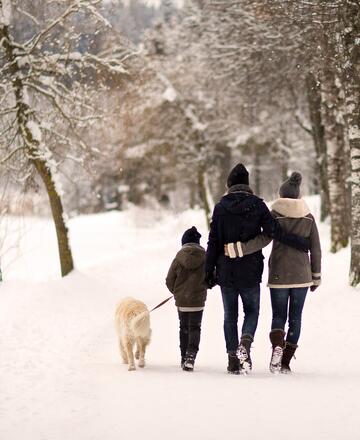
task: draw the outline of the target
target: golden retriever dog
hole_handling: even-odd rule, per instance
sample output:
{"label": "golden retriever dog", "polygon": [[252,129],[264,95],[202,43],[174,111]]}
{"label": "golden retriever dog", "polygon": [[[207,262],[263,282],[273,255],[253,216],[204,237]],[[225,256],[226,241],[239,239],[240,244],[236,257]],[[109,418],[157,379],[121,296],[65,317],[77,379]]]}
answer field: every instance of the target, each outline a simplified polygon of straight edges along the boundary
{"label": "golden retriever dog", "polygon": [[136,343],[135,357],[138,361],[138,367],[145,367],[145,350],[150,341],[151,333],[149,312],[145,304],[143,302],[129,297],[122,300],[117,306],[115,316],[115,324],[118,336],[119,346],[120,352],[124,363],[129,365],[128,368],[129,371],[136,369],[133,351]]}

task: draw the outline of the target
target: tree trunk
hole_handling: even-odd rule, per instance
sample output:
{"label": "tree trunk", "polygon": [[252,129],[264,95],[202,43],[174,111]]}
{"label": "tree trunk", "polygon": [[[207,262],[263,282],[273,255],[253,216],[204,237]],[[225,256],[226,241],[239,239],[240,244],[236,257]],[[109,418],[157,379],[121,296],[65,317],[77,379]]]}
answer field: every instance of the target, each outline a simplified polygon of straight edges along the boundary
{"label": "tree trunk", "polygon": [[31,121],[30,116],[33,112],[24,98],[25,92],[20,70],[16,61],[16,56],[14,52],[14,48],[11,44],[11,39],[8,26],[2,26],[0,29],[0,37],[3,41],[3,45],[13,78],[13,85],[17,110],[16,115],[17,122],[19,129],[19,134],[22,138],[27,149],[27,155],[37,170],[45,185],[48,194],[57,235],[62,277],[66,275],[73,270],[74,266],[68,236],[68,231],[63,216],[63,209],[60,196],[56,189],[51,171],[43,156],[42,152],[39,148],[40,144],[39,140],[35,139],[31,130],[28,124]]}
{"label": "tree trunk", "polygon": [[65,276],[71,272],[74,268],[73,260],[68,237],[68,229],[64,220],[64,213],[61,199],[57,191],[50,171],[47,167],[44,161],[37,159],[33,159],[32,161],[43,181],[48,194],[50,204],[53,218],[55,225],[57,237],[61,268],[61,272],[62,276]]}
{"label": "tree trunk", "polygon": [[254,190],[255,194],[260,195],[261,193],[261,172],[260,168],[261,164],[260,159],[260,151],[259,147],[255,144],[254,153],[254,173],[253,171],[254,177]]}
{"label": "tree trunk", "polygon": [[338,48],[343,62],[343,71],[342,80],[345,87],[346,105],[347,112],[346,116],[349,135],[350,152],[351,160],[351,217],[352,221],[351,230],[351,252],[350,275],[350,284],[355,287],[360,283],[360,67],[360,47],[359,43],[360,29],[360,11],[356,2],[346,2],[342,11],[342,45]]}
{"label": "tree trunk", "polygon": [[206,220],[208,229],[210,229],[210,223],[212,215],[210,204],[209,202],[208,191],[205,179],[205,174],[204,170],[202,166],[199,166],[198,173],[198,180],[199,196],[205,211]]}
{"label": "tree trunk", "polygon": [[317,173],[320,177],[321,214],[321,222],[329,215],[330,209],[329,191],[327,173],[327,149],[325,137],[325,129],[322,120],[321,107],[321,95],[317,79],[313,73],[309,73],[306,78],[306,86],[310,120],[312,129],[312,133],[317,159]]}
{"label": "tree trunk", "polygon": [[219,171],[219,176],[214,196],[214,200],[217,201],[223,196],[226,191],[226,184],[228,175],[230,171],[231,165],[231,150],[229,147],[222,145],[224,146],[217,146],[216,149],[217,155],[219,158],[217,162]]}
{"label": "tree trunk", "polygon": [[330,206],[331,226],[331,252],[335,253],[348,245],[349,236],[348,217],[347,210],[348,206],[347,202],[346,165],[345,127],[341,112],[341,91],[338,87],[338,83],[333,66],[329,63],[324,70],[324,74],[323,89],[325,89],[323,102],[324,118],[326,128],[327,162],[327,172],[329,191]]}

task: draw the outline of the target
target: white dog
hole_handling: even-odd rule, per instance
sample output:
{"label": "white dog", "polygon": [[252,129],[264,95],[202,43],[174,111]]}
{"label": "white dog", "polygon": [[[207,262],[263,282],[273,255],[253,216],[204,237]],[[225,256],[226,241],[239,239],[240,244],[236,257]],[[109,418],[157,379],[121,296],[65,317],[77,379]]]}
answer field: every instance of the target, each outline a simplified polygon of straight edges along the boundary
{"label": "white dog", "polygon": [[135,364],[133,350],[136,343],[135,358],[139,360],[138,364],[140,368],[145,366],[145,354],[146,346],[149,344],[151,335],[149,311],[144,303],[138,300],[129,297],[122,300],[117,306],[115,316],[115,323],[118,336],[120,352],[124,363],[129,365],[128,370],[135,370]]}

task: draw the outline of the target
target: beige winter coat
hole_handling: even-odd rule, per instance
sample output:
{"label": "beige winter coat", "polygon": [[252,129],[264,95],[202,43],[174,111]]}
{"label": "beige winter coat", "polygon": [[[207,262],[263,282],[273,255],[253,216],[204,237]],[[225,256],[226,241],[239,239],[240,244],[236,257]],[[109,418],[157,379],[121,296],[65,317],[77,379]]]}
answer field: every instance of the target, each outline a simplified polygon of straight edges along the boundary
{"label": "beige winter coat", "polygon": [[[321,249],[318,231],[315,220],[306,203],[303,199],[296,199],[280,198],[273,203],[271,214],[277,219],[284,230],[310,239],[310,255],[274,240],[272,250],[269,261],[269,271],[268,286],[275,288],[307,287],[313,285],[319,285],[321,282]],[[235,243],[228,245],[226,252],[230,257],[237,253],[241,256],[253,253],[264,247],[270,243],[271,239],[264,234],[261,234],[250,241],[243,243]]]}

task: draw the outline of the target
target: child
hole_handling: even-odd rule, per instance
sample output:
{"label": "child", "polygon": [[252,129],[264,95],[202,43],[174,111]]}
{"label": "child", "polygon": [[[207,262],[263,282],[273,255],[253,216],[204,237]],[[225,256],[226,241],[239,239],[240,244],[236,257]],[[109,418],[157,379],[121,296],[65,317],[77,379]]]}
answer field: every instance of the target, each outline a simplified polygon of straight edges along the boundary
{"label": "child", "polygon": [[180,323],[180,338],[181,366],[184,371],[193,371],[195,359],[199,348],[202,316],[207,294],[205,282],[205,250],[200,244],[200,239],[201,235],[194,226],[184,232],[182,239],[182,248],[177,254],[170,267],[166,280],[167,287],[174,296]]}

